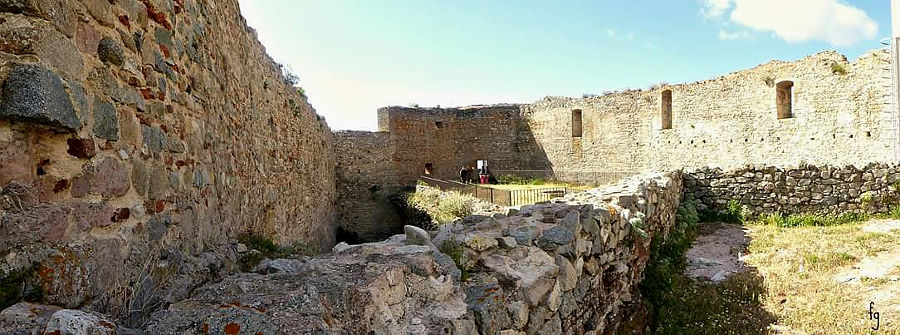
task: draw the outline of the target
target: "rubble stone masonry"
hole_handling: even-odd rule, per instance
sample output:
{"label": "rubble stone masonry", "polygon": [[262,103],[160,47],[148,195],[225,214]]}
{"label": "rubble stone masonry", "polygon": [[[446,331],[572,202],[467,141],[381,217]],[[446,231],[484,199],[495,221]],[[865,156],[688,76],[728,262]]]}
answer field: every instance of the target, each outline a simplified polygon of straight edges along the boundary
{"label": "rubble stone masonry", "polygon": [[301,244],[312,250],[328,250],[334,243],[336,189],[333,142],[330,129],[295,88],[289,85],[242,18],[236,0],[0,0],[0,80],[3,84],[0,112],[0,274],[24,273],[34,277],[44,293],[44,302],[66,307],[84,306],[120,316],[138,318],[156,306],[182,299],[197,285],[235,271],[233,243],[239,234],[252,233],[271,237],[280,244]]}

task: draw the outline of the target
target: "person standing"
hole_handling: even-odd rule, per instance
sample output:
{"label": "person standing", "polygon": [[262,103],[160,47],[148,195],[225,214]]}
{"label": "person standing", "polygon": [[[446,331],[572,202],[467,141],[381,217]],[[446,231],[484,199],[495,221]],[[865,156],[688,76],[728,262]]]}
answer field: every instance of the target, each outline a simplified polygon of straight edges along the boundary
{"label": "person standing", "polygon": [[469,170],[465,167],[467,166],[461,166],[459,173],[460,182],[463,183],[468,183],[469,179]]}

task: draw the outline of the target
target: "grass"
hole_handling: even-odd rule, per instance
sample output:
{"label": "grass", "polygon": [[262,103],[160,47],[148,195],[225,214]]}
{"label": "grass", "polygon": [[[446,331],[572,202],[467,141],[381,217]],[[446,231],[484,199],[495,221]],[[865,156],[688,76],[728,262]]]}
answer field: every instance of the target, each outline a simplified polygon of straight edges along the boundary
{"label": "grass", "polygon": [[[894,208],[886,214],[874,215],[857,214],[829,215],[798,214],[792,215],[769,214],[753,219],[735,202],[730,203],[727,209],[718,213],[697,213],[692,199],[686,199],[677,212],[677,228],[666,243],[654,240],[641,291],[650,303],[652,319],[651,328],[655,334],[775,334],[775,325],[808,334],[869,334],[872,325],[863,307],[868,305],[872,291],[888,288],[897,283],[884,278],[862,278],[858,284],[841,283],[835,278],[864,258],[900,248],[900,229],[886,233],[864,232],[861,221],[878,218],[900,219],[900,209]],[[685,263],[684,255],[695,233],[711,230],[717,223],[695,226],[689,223],[706,220],[728,221],[749,227],[751,239],[745,259],[748,270],[731,276],[718,284],[690,279],[684,275]],[[883,317],[880,333],[900,333],[900,322],[886,323]],[[891,270],[892,274],[900,274],[899,267]]]}
{"label": "grass", "polygon": [[[475,204],[478,199],[452,191],[444,192],[438,189],[429,187],[418,187],[416,191],[407,195],[406,200],[408,205],[426,212],[432,219],[434,225],[451,222],[456,219],[460,218],[473,214],[475,210]],[[429,230],[435,227],[422,227]]]}
{"label": "grass", "polygon": [[[862,280],[863,287],[838,282],[834,277],[859,260],[897,247],[900,237],[896,232],[888,234],[864,232],[859,224],[850,223],[830,226],[804,226],[782,227],[776,225],[750,224],[752,241],[749,247],[750,254],[746,259],[747,264],[754,267],[766,280],[766,293],[761,300],[766,309],[775,315],[781,323],[793,329],[812,334],[866,334],[869,326],[867,317],[861,310],[868,302],[869,297],[864,293],[865,289],[875,289],[891,284],[883,279],[871,278]],[[884,333],[900,332],[900,324],[892,323],[880,331]]]}
{"label": "grass", "polygon": [[248,253],[241,258],[241,264],[244,271],[248,271],[265,258],[273,259],[282,258],[288,258],[297,255],[305,255],[310,256],[315,254],[315,251],[300,241],[290,245],[280,245],[274,242],[272,238],[260,234],[252,233],[246,233],[238,237],[239,242],[245,244],[248,248],[257,250],[260,253]]}

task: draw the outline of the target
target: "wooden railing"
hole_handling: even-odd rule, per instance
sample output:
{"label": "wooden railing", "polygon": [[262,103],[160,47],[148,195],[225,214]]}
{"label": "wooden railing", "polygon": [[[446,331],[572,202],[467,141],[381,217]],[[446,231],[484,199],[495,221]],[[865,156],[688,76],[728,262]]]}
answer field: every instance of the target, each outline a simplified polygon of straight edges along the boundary
{"label": "wooden railing", "polygon": [[516,206],[536,203],[563,196],[573,191],[569,187],[546,187],[522,189],[511,190],[501,189],[475,184],[469,184],[453,181],[438,179],[426,176],[420,176],[419,180],[430,186],[447,191],[453,191],[472,196],[481,200],[504,206]]}

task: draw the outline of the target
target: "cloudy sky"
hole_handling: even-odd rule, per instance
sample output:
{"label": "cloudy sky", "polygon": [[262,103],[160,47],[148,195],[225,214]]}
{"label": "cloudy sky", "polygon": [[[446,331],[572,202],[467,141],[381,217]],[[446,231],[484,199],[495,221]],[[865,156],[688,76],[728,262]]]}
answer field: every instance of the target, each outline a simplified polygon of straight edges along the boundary
{"label": "cloudy sky", "polygon": [[867,51],[882,47],[878,41],[890,35],[889,0],[739,0],[619,1],[571,0],[566,1],[520,0],[240,0],[242,11],[251,26],[256,29],[269,54],[293,70],[317,111],[325,117],[332,129],[375,130],[377,108],[390,105],[453,106],[507,102],[531,102],[548,95],[578,96],[628,88],[643,88],[661,82],[675,83],[705,79],[776,59],[791,60],[832,48],[853,59]]}

